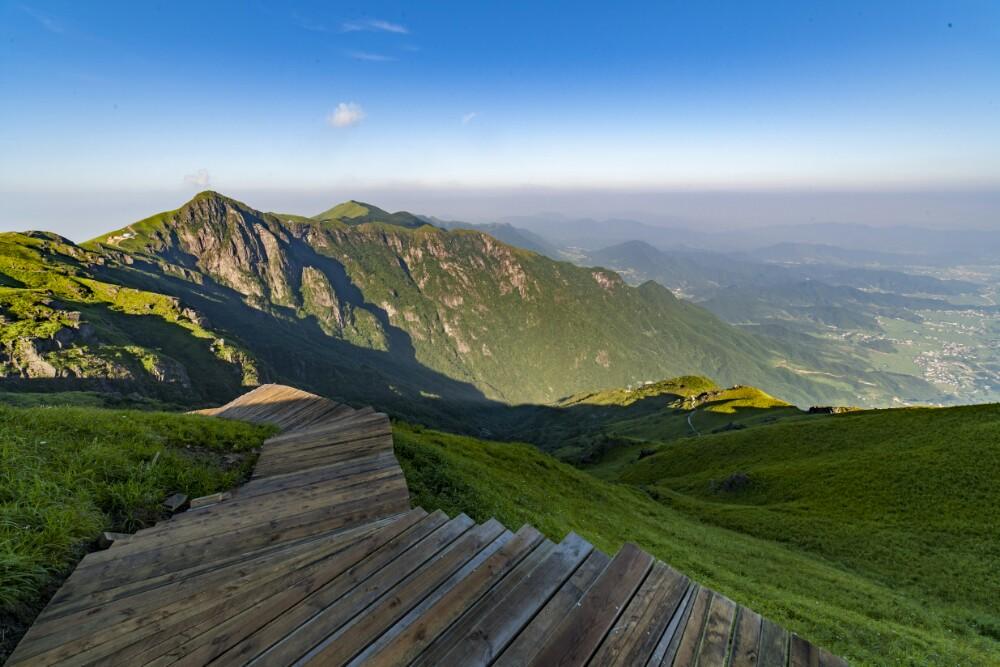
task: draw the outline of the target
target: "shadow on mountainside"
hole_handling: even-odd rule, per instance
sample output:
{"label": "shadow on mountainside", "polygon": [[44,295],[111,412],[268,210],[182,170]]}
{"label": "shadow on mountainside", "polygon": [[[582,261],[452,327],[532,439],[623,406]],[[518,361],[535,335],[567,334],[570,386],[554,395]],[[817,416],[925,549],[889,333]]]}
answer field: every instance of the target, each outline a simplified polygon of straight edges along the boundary
{"label": "shadow on mountainside", "polygon": [[[98,278],[176,297],[207,318],[213,331],[231,338],[248,350],[259,363],[260,381],[284,383],[352,405],[372,405],[399,418],[467,433],[478,432],[472,412],[489,414],[508,406],[486,398],[474,384],[457,380],[427,367],[417,360],[409,334],[391,324],[384,310],[364,301],[360,291],[349,280],[342,266],[331,258],[316,255],[307,257],[310,264],[321,268],[349,304],[372,313],[386,332],[389,350],[383,351],[362,347],[324,333],[315,317],[300,317],[293,308],[277,306],[266,312],[246,304],[241,294],[210,279],[198,284],[160,271],[155,264],[135,260],[133,267],[103,267],[95,271]],[[222,403],[245,391],[245,387],[233,386],[217,400]]]}

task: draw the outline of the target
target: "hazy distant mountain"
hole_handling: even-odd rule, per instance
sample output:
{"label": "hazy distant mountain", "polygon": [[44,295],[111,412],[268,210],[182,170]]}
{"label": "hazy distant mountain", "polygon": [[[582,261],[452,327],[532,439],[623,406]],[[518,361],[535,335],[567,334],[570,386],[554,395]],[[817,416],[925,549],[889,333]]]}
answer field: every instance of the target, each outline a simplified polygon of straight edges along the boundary
{"label": "hazy distant mountain", "polygon": [[514,216],[502,218],[503,222],[531,231],[544,237],[556,245],[594,250],[611,245],[638,240],[660,248],[688,245],[707,247],[712,236],[688,229],[660,227],[628,219],[612,219],[598,220],[586,218],[568,218],[554,214],[531,216]]}
{"label": "hazy distant mountain", "polygon": [[824,244],[783,242],[746,251],[747,257],[766,262],[794,264],[831,264],[853,266],[869,266],[873,265],[894,266],[919,263],[923,256],[884,252],[867,249],[854,249]]}
{"label": "hazy distant mountain", "polygon": [[780,262],[811,262],[893,266],[921,264],[993,263],[1000,254],[1000,231],[955,229],[939,230],[900,226],[886,227],[833,223],[765,226],[743,229],[705,231],[683,226],[659,226],[630,219],[610,219],[568,218],[554,213],[529,216],[505,217],[502,221],[538,234],[558,246],[570,246],[592,251],[632,241],[641,241],[663,250],[685,247],[723,253],[750,252],[754,258]]}
{"label": "hazy distant mountain", "polygon": [[540,235],[529,230],[516,227],[508,223],[486,223],[478,224],[455,221],[445,221],[430,217],[429,221],[448,230],[461,229],[473,230],[488,234],[501,241],[513,246],[523,248],[556,259],[560,258],[561,253],[555,245]]}
{"label": "hazy distant mountain", "polygon": [[584,254],[582,262],[612,268],[619,272],[631,282],[636,283],[653,280],[676,292],[697,300],[709,298],[717,293],[719,289],[738,284],[771,285],[792,279],[790,272],[785,268],[726,254],[690,249],[662,250],[642,241],[631,241]]}

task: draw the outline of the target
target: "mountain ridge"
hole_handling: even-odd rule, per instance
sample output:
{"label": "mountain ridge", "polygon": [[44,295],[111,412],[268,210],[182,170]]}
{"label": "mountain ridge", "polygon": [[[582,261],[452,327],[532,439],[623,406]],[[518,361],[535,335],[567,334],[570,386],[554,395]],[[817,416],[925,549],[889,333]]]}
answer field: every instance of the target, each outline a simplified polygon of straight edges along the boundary
{"label": "mountain ridge", "polygon": [[[760,338],[726,324],[653,282],[630,288],[617,273],[598,267],[579,267],[505,244],[478,230],[448,231],[422,220],[419,226],[392,224],[378,208],[350,201],[314,218],[262,212],[216,192],[205,191],[175,210],[156,214],[77,247],[94,257],[82,270],[104,281],[162,293],[194,309],[253,355],[264,377],[288,380],[341,399],[389,402],[411,417],[448,412],[458,403],[545,403],[578,391],[693,373],[707,374],[728,384],[751,383],[800,403],[848,402],[857,384],[844,372],[837,381],[821,381],[793,369],[810,368],[810,360],[791,358]],[[336,380],[347,369],[370,379],[360,386],[345,387]],[[353,214],[354,225],[335,217]]]}

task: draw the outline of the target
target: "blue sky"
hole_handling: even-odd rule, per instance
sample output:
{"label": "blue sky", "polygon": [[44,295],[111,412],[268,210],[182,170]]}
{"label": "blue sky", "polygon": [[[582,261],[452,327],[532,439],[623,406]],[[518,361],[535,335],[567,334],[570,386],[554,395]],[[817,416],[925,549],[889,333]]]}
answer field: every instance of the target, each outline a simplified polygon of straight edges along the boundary
{"label": "blue sky", "polygon": [[[75,192],[125,203],[113,210],[149,212],[205,187],[285,203],[329,192],[332,200],[371,192],[406,205],[406,193],[516,192],[527,187],[570,191],[786,190],[994,192],[1000,188],[1000,2],[842,2],[470,3],[44,2],[26,0],[0,3],[0,194],[0,226],[19,226],[37,203],[40,223],[59,223],[59,202],[72,203]],[[508,212],[497,199],[479,217]]]}

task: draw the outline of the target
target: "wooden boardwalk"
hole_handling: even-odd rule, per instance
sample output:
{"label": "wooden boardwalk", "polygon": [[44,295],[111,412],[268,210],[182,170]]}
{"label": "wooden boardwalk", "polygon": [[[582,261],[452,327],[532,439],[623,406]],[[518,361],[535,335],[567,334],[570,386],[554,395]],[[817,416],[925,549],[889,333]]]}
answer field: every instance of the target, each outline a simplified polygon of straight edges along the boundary
{"label": "wooden boardwalk", "polygon": [[626,544],[612,559],[572,532],[556,545],[529,525],[512,532],[493,519],[480,524],[467,517],[412,509],[404,476],[393,454],[390,420],[369,408],[357,410],[287,387],[267,384],[207,414],[278,425],[284,431],[266,442],[251,481],[228,494],[193,500],[191,509],[84,558],[17,647],[9,665],[247,665],[639,665],[745,667],[832,666],[846,663],[719,594],[697,584],[635,546]]}

